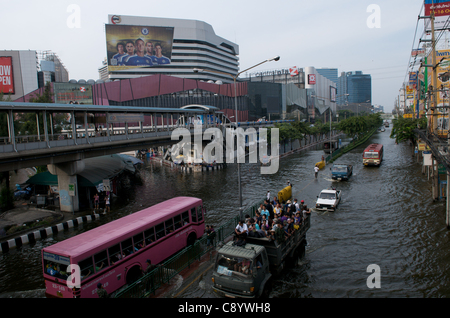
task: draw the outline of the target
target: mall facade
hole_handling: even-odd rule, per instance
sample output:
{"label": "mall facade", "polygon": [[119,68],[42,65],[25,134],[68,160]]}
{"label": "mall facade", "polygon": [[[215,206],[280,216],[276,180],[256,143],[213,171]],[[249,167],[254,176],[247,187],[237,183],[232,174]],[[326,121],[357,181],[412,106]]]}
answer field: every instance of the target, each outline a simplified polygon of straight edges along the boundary
{"label": "mall facade", "polygon": [[[217,35],[210,24],[196,20],[116,15],[109,15],[106,30],[108,76],[110,80],[135,78],[155,74],[159,74],[189,79],[229,83],[233,81],[230,75],[211,73],[193,73],[195,68],[221,72],[236,75],[239,69],[239,46]],[[144,56],[149,56],[152,62],[148,62],[146,67],[141,67],[145,62],[140,65],[123,60],[118,49],[119,42],[123,44],[123,55],[137,55],[141,38],[144,45]]]}
{"label": "mall facade", "polygon": [[[331,111],[335,112],[336,83],[323,76],[313,67],[304,68],[278,69],[257,73],[247,78],[238,78],[235,86],[233,78],[239,71],[239,45],[216,35],[211,25],[203,21],[180,19],[109,15],[108,22],[105,26],[106,58],[102,63],[102,76],[105,80],[72,80],[65,82],[51,82],[51,89],[55,103],[72,103],[101,105],[176,108],[192,104],[208,105],[217,107],[229,117],[232,122],[236,120],[236,101],[239,121],[294,119],[313,122],[317,118],[328,121]],[[42,88],[13,100],[26,103],[36,93],[42,92]],[[193,72],[200,68],[202,72]]]}

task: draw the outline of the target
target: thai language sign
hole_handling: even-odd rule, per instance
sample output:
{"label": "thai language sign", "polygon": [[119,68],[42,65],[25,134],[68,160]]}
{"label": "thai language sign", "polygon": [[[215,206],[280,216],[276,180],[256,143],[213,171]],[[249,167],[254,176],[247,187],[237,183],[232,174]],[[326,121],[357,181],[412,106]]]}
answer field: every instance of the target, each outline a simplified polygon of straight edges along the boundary
{"label": "thai language sign", "polygon": [[450,15],[450,1],[446,0],[425,0],[425,16],[430,16],[432,11],[432,7],[434,7],[434,12],[435,16],[445,16]]}
{"label": "thai language sign", "polygon": [[107,118],[107,122],[110,123],[126,123],[130,122],[135,123],[144,121],[144,115],[142,114],[134,114],[122,113],[118,113],[116,114],[109,114]]}

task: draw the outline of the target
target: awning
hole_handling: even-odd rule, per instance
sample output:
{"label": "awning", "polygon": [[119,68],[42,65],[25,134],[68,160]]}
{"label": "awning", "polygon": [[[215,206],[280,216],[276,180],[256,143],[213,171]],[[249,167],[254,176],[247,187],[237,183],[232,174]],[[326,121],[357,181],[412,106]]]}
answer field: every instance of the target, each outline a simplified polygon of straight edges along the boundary
{"label": "awning", "polygon": [[[25,183],[28,184],[43,185],[54,186],[58,186],[58,182],[57,175],[54,175],[47,171],[45,172],[39,173],[35,175],[28,179]],[[95,187],[95,185],[90,181],[78,174],[77,178],[77,182],[79,186],[88,187]]]}
{"label": "awning", "polygon": [[[121,156],[115,155],[110,155],[93,158],[84,159],[85,167],[83,171],[77,175],[78,185],[85,187],[94,187],[101,183],[106,179],[110,179],[122,172],[125,168],[126,164]],[[58,182],[57,175],[54,175],[47,171],[35,175],[27,180],[25,183],[28,184],[44,185],[57,186]]]}

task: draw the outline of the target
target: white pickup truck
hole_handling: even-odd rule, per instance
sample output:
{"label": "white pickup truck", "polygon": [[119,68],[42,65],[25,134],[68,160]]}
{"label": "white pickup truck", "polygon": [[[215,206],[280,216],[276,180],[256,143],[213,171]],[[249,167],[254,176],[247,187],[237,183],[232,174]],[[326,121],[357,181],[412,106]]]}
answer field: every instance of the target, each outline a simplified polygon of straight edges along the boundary
{"label": "white pickup truck", "polygon": [[335,211],[341,199],[341,190],[331,189],[325,189],[327,190],[322,190],[319,196],[317,196],[316,206],[316,210],[329,211]]}

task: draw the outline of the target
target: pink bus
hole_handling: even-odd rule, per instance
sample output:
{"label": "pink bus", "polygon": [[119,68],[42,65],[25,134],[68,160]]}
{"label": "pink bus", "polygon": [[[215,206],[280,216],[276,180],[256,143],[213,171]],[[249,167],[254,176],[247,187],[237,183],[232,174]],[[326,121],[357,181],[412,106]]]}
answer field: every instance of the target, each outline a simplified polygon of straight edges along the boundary
{"label": "pink bus", "polygon": [[[141,276],[141,271],[146,269],[146,259],[150,260],[152,264],[158,264],[187,246],[192,244],[204,234],[204,209],[201,199],[190,197],[176,197],[93,229],[63,241],[42,249],[43,273],[47,297],[76,298],[88,298],[97,297],[97,284],[101,283],[109,294],[134,281]],[[70,288],[67,283],[68,277],[76,287]],[[67,273],[67,268],[70,264],[79,266],[70,266],[71,273]]]}

